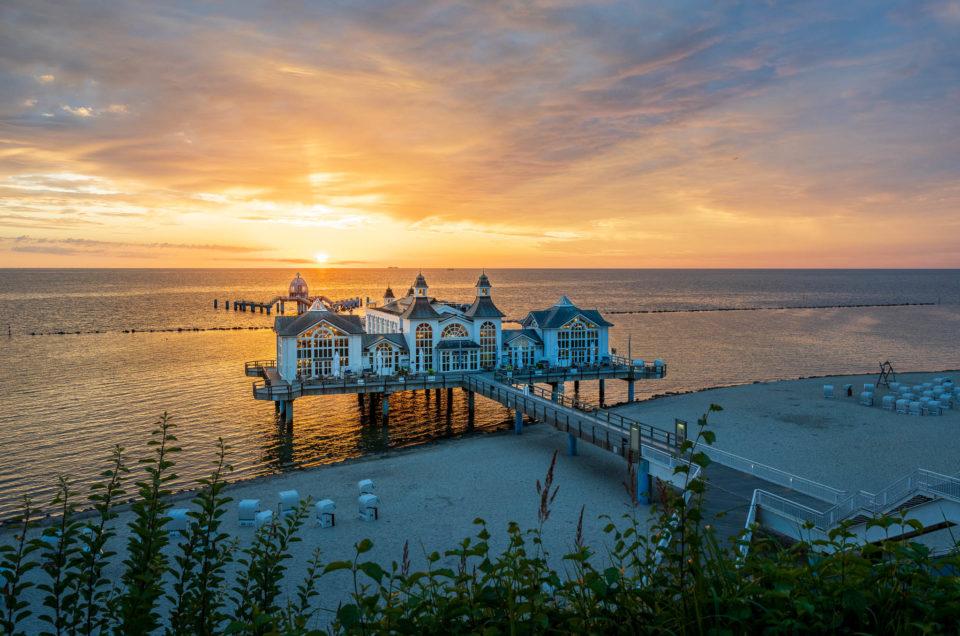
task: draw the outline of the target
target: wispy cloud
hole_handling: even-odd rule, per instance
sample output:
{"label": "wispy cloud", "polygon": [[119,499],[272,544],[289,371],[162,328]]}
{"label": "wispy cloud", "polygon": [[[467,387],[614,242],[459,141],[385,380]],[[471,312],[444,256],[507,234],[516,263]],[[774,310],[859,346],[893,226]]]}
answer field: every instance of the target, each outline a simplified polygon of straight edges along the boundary
{"label": "wispy cloud", "polygon": [[[478,256],[506,241],[503,258],[540,249],[556,264],[580,263],[590,253],[612,265],[646,264],[636,245],[655,239],[664,252],[726,264],[738,252],[746,265],[778,265],[777,253],[802,262],[804,251],[876,258],[871,238],[818,231],[819,223],[867,224],[892,249],[905,249],[897,237],[905,209],[925,221],[910,236],[952,255],[959,240],[942,231],[960,204],[960,117],[960,47],[955,46],[959,11],[956,0],[759,3],[580,1],[458,3],[435,0],[275,5],[267,18],[249,1],[163,7],[119,0],[107,6],[36,0],[8,0],[0,10],[0,184],[0,225],[39,233],[59,230],[93,239],[105,228],[123,237],[139,231],[186,245],[197,232],[242,243],[256,236],[281,260],[321,242],[355,255],[371,249],[393,263],[413,248],[419,260]],[[444,243],[459,236],[478,238],[455,252]],[[918,259],[933,249],[906,247]]]}

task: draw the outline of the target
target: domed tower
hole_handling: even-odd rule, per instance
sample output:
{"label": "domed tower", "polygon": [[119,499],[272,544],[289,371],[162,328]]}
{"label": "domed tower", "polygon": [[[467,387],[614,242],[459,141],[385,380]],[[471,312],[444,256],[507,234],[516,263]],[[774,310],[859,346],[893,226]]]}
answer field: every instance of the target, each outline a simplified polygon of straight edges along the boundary
{"label": "domed tower", "polygon": [[288,296],[292,298],[306,298],[308,295],[308,287],[305,281],[298,272],[296,276],[290,284]]}
{"label": "domed tower", "polygon": [[413,286],[413,288],[416,297],[427,297],[428,286],[421,272],[418,276]]}
{"label": "domed tower", "polygon": [[395,297],[392,289],[389,284],[383,296],[383,304],[386,305],[395,300]]}
{"label": "domed tower", "polygon": [[476,296],[475,300],[465,313],[466,316],[473,318],[500,318],[505,315],[495,306],[490,296],[491,290],[491,285],[485,273],[482,273],[476,284]]}

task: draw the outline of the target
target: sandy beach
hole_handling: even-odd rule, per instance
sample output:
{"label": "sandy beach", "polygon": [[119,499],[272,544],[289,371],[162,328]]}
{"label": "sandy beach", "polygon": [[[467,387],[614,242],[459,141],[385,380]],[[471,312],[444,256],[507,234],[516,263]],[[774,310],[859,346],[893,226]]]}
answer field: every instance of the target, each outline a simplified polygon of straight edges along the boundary
{"label": "sandy beach", "polygon": [[[479,517],[486,521],[494,554],[506,548],[508,522],[515,521],[524,529],[536,528],[539,502],[535,481],[543,482],[554,452],[559,450],[553,482],[559,489],[542,537],[553,568],[564,569],[561,557],[573,548],[580,511],[584,507],[583,534],[601,556],[607,535],[601,530],[609,521],[598,518],[603,514],[618,519],[630,512],[645,525],[649,518],[648,506],[633,508],[622,482],[627,478],[623,459],[584,443],[577,457],[566,456],[567,436],[543,424],[525,427],[522,437],[509,432],[472,436],[332,465],[279,474],[229,485],[226,493],[233,498],[222,530],[238,538],[240,549],[250,544],[255,529],[237,526],[237,501],[248,498],[259,498],[263,509],[276,509],[279,491],[294,489],[303,497],[334,500],[337,505],[336,526],[319,529],[312,515],[299,533],[303,540],[294,544],[287,585],[291,593],[301,580],[308,559],[318,546],[323,550],[323,563],[354,558],[354,544],[368,537],[375,544],[364,560],[376,560],[388,569],[392,561],[400,562],[407,540],[413,569],[426,568],[426,553],[454,549],[463,538],[474,537],[480,528],[472,522]],[[318,605],[335,608],[352,588],[352,579],[348,572],[335,572],[322,578]],[[357,481],[372,479],[381,500],[380,517],[375,523],[358,520]],[[116,525],[122,530],[115,546],[125,545],[130,511],[124,506]],[[175,507],[189,507],[189,493],[174,497]],[[1,542],[12,542],[12,531],[8,527],[0,531]],[[442,563],[453,567],[455,560],[446,557]],[[173,544],[165,550],[170,556],[177,551]]]}
{"label": "sandy beach", "polygon": [[[539,501],[535,481],[544,479],[554,451],[558,451],[554,484],[560,488],[544,530],[544,542],[554,568],[564,568],[561,558],[573,546],[580,510],[584,506],[584,538],[602,557],[607,540],[601,514],[618,519],[630,512],[645,526],[650,520],[649,506],[632,508],[622,483],[627,477],[623,460],[583,442],[578,457],[566,456],[567,436],[541,424],[526,427],[522,436],[507,432],[473,436],[371,456],[334,465],[289,472],[231,484],[226,492],[233,498],[223,529],[237,538],[240,549],[249,544],[255,530],[237,524],[236,504],[240,499],[259,498],[263,509],[276,509],[279,491],[294,489],[304,498],[333,499],[337,505],[336,526],[319,529],[312,515],[299,534],[304,540],[294,545],[287,584],[293,592],[315,547],[323,550],[323,563],[353,558],[354,544],[367,537],[375,544],[368,557],[388,567],[392,561],[400,562],[405,542],[409,541],[413,569],[426,567],[426,553],[451,549],[480,530],[472,520],[483,517],[492,536],[490,542],[493,552],[506,547],[508,522],[514,521],[524,528],[535,528]],[[952,410],[937,418],[900,415],[839,395],[840,386],[850,382],[858,393],[863,383],[876,381],[876,375],[857,375],[756,384],[708,390],[617,407],[618,412],[671,431],[676,417],[688,420],[692,431],[697,418],[714,402],[725,410],[711,415],[710,426],[717,434],[717,447],[837,488],[877,490],[918,467],[950,474],[960,471],[960,437],[954,434],[960,422],[960,411]],[[371,478],[381,499],[380,519],[374,523],[359,520],[357,514],[357,481]],[[334,609],[353,586],[348,572],[337,572],[321,579],[319,605]],[[919,383],[951,372],[898,374],[900,382]],[[124,546],[130,511],[122,507],[118,525],[122,532],[115,545]],[[823,399],[823,384],[833,384],[839,393],[835,400]],[[190,493],[175,496],[175,507],[189,507]],[[4,528],[0,540],[10,543],[13,532]]]}
{"label": "sandy beach", "polygon": [[[860,406],[858,397],[864,383],[876,383],[877,374],[802,379],[711,389],[688,394],[665,397],[615,408],[620,414],[672,432],[675,418],[688,421],[690,434],[694,434],[697,420],[711,404],[719,404],[725,410],[709,415],[709,427],[718,434],[715,447],[839,489],[877,491],[919,467],[954,476],[960,469],[960,437],[956,434],[960,421],[960,410],[946,410],[938,417],[905,415],[881,409],[880,398],[889,393],[882,387],[876,392],[875,406]],[[953,377],[960,381],[960,372],[943,371],[927,373],[897,373],[900,383],[914,384],[932,381],[936,377]],[[823,396],[823,385],[834,385],[837,397],[831,401]],[[854,385],[854,397],[841,396],[841,386],[849,383]]]}

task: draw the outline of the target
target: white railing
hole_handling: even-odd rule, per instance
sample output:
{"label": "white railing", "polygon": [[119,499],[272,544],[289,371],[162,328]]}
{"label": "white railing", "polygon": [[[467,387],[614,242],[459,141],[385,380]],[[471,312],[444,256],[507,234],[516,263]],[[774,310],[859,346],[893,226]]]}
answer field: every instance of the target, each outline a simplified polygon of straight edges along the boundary
{"label": "white railing", "polygon": [[863,491],[852,494],[829,509],[820,512],[781,496],[759,490],[754,494],[759,494],[755,504],[762,507],[796,519],[800,523],[810,521],[819,529],[826,530],[836,525],[841,520],[849,517],[860,511],[869,514],[880,514],[887,511],[889,507],[906,500],[916,494],[924,492],[955,501],[960,502],[960,478],[944,475],[923,469],[918,469],[875,494]]}
{"label": "white railing", "polygon": [[784,486],[832,504],[838,503],[848,496],[847,492],[778,469],[713,447],[703,450],[712,460],[720,464],[757,477],[778,485]]}

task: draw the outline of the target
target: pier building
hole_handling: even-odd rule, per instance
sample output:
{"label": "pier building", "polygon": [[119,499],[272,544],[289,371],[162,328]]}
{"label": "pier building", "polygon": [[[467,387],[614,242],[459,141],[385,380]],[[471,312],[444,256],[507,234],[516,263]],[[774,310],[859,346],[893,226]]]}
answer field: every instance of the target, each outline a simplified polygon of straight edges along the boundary
{"label": "pier building", "polygon": [[[502,325],[503,313],[496,306],[492,297],[492,285],[484,272],[476,282],[474,298],[470,304],[441,300],[429,295],[429,287],[421,272],[405,297],[395,298],[391,287],[385,291],[382,306],[368,306],[365,318],[334,312],[323,297],[315,297],[308,309],[298,316],[276,316],[274,327],[277,338],[277,373],[283,381],[371,374],[381,376],[399,373],[422,374],[487,371],[500,368],[521,369],[535,366],[564,368],[610,363],[608,329],[613,326],[596,310],[578,308],[565,296],[549,309],[529,312],[519,330],[503,330]],[[306,283],[298,277],[291,285],[291,295],[306,297]]]}

